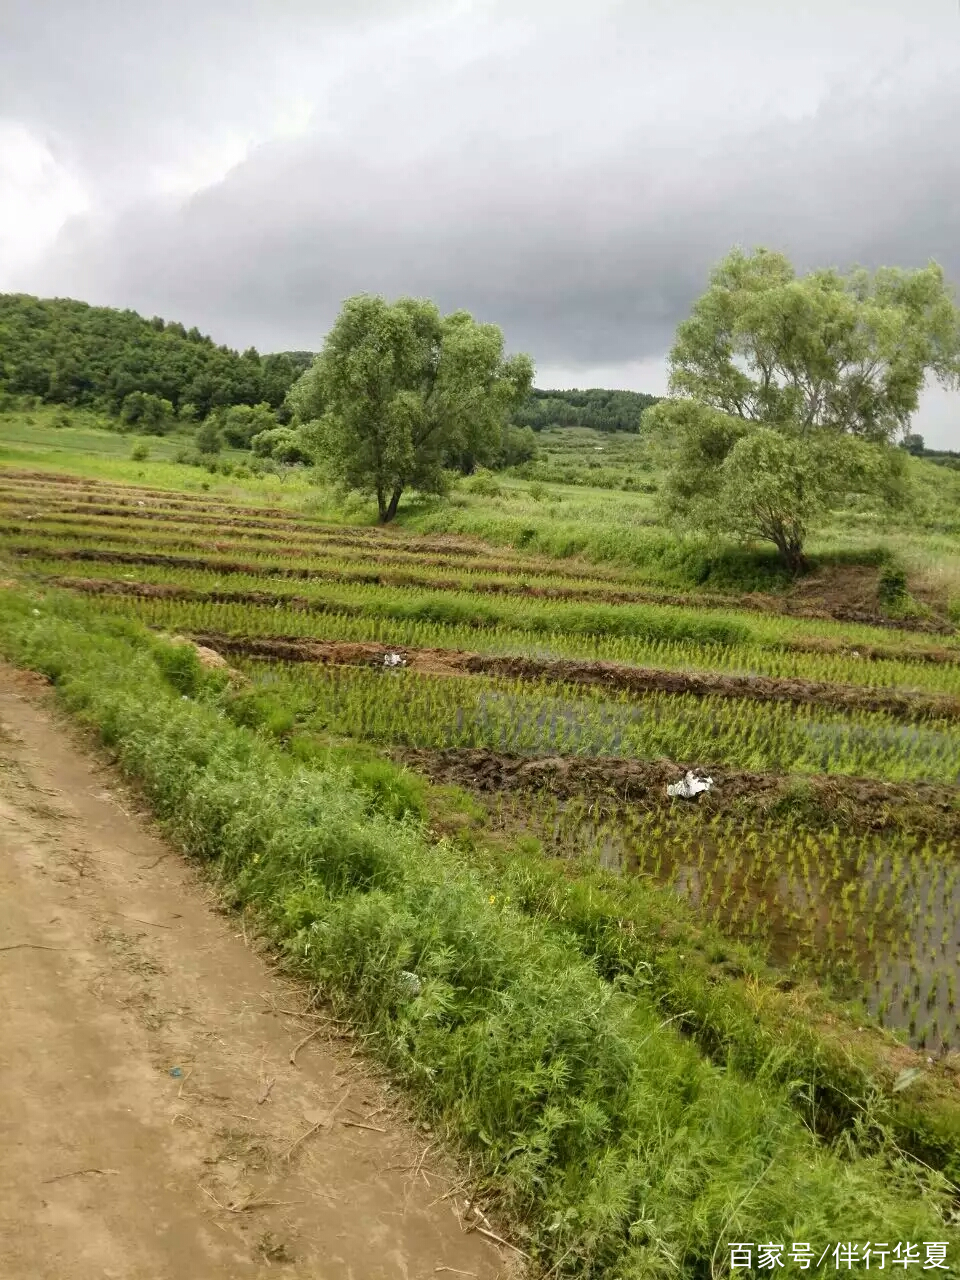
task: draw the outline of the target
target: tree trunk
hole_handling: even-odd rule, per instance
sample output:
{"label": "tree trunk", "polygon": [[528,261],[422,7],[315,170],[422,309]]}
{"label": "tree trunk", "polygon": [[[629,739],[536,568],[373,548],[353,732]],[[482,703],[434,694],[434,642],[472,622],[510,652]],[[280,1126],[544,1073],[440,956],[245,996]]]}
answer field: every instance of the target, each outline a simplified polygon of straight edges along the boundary
{"label": "tree trunk", "polygon": [[394,489],[384,513],[382,513],[380,523],[388,523],[394,519],[402,492],[402,487],[398,485]]}
{"label": "tree trunk", "polygon": [[382,524],[386,523],[388,519],[387,512],[387,503],[385,493],[382,487],[378,484],[376,489],[376,493],[378,506],[378,523]]}
{"label": "tree trunk", "polygon": [[797,577],[806,567],[806,560],[803,554],[802,545],[795,539],[787,537],[784,533],[774,537],[781,559],[785,567],[792,577]]}

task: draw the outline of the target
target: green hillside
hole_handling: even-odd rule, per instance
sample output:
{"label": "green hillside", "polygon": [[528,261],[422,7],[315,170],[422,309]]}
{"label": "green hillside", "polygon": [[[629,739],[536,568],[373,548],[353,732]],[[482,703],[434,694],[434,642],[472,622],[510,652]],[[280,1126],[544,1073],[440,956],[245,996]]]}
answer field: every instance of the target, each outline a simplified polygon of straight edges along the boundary
{"label": "green hillside", "polygon": [[299,353],[261,356],[253,347],[241,354],[180,323],[156,317],[148,320],[133,311],[94,306],[68,299],[42,299],[20,294],[1,294],[0,299],[0,390],[17,395],[33,395],[46,402],[92,407],[111,414],[119,414],[128,396],[137,392],[165,399],[179,413],[184,405],[193,405],[192,417],[202,418],[214,407],[267,402],[273,409],[281,406],[287,390],[304,365]]}

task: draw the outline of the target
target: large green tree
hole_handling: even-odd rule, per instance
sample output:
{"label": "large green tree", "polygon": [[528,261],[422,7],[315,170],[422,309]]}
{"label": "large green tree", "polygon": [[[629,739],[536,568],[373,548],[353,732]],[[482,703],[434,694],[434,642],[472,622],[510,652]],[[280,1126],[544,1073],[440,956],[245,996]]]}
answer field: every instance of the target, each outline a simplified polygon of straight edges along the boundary
{"label": "large green tree", "polygon": [[447,469],[466,456],[481,464],[496,457],[511,412],[527,396],[534,371],[527,355],[505,356],[503,334],[496,325],[479,323],[463,310],[444,317],[433,303],[406,297],[392,303],[379,296],[361,295],[346,301],[314,364],[292,388],[288,399],[300,424],[317,423],[311,433],[318,455],[347,487],[376,495],[380,523],[394,519],[403,491],[443,492]]}
{"label": "large green tree", "polygon": [[811,524],[826,507],[842,505],[850,495],[869,492],[891,502],[903,497],[904,455],[890,446],[907,433],[926,379],[932,375],[946,385],[960,385],[960,316],[937,264],[913,272],[884,267],[876,272],[820,270],[799,278],[785,256],[760,249],[750,256],[736,249],[715,269],[708,289],[679,328],[670,358],[670,398],[647,411],[644,421],[669,445],[671,466],[664,494],[669,512],[682,526],[775,542],[785,565],[795,572],[803,565],[803,544]]}

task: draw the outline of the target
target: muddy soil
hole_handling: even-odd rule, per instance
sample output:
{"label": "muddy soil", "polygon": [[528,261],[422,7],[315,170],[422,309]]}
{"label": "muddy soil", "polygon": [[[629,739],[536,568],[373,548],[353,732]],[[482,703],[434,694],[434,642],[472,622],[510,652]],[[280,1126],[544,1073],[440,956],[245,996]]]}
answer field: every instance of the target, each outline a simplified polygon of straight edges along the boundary
{"label": "muddy soil", "polygon": [[[607,662],[489,655],[457,650],[399,647],[372,642],[313,641],[293,637],[245,636],[191,632],[192,639],[217,651],[282,661],[383,667],[386,654],[399,653],[407,670],[434,676],[477,675],[535,681],[541,680],[639,695],[661,692],[676,695],[708,696],[805,705],[819,704],[844,710],[884,712],[910,721],[935,719],[960,720],[960,698],[794,679],[687,672],[624,666]],[[154,595],[163,598],[166,589],[162,587]]]}
{"label": "muddy soil", "polygon": [[[443,749],[397,748],[391,753],[396,759],[435,782],[455,785],[484,795],[513,792],[548,793],[562,800],[577,798],[614,808],[623,804],[645,810],[683,811],[691,805],[708,815],[731,811],[753,821],[786,805],[812,827],[835,825],[853,831],[911,831],[929,833],[960,847],[960,793],[928,784],[905,785],[834,775],[803,778],[802,812],[798,807],[797,778],[769,773],[755,773],[708,762],[643,761],[592,757],[528,757],[498,753],[485,749]],[[715,787],[692,802],[674,799],[666,795],[666,786],[679,780],[690,767],[710,775]]]}
{"label": "muddy soil", "polygon": [[478,1233],[463,1234],[463,1196],[441,1199],[458,1181],[457,1171],[438,1156],[433,1137],[406,1120],[397,1096],[355,1056],[348,1030],[309,1006],[306,991],[277,974],[236,917],[220,911],[211,889],[176,851],[158,839],[109,768],[82,751],[48,705],[46,685],[0,666],[0,1173],[0,1275],[15,1280],[226,1280],[269,1276],[433,1280],[440,1274],[506,1278],[513,1264],[499,1247]]}

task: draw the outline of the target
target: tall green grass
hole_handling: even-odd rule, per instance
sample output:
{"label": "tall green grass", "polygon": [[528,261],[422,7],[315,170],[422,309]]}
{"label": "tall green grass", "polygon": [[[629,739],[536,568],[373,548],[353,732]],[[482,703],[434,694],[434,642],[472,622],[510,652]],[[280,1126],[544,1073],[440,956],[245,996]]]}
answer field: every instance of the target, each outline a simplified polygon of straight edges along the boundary
{"label": "tall green grass", "polygon": [[30,599],[5,590],[0,597],[0,644],[8,655],[49,675],[68,709],[97,731],[182,846],[211,863],[238,903],[253,906],[294,964],[365,1030],[365,1040],[444,1132],[471,1152],[477,1174],[500,1194],[502,1210],[530,1252],[556,1277],[704,1277],[724,1272],[728,1240],[797,1241],[953,1239],[944,1219],[947,1191],[938,1178],[892,1152],[846,1158],[818,1144],[791,1107],[787,1092],[761,1075],[754,1082],[708,1062],[668,1023],[635,980],[607,981],[557,929],[523,914],[446,842],[430,843],[419,824],[376,813],[345,771],[302,767],[223,714],[217,677],[205,674],[187,649],[162,645],[136,625],[54,596]]}

